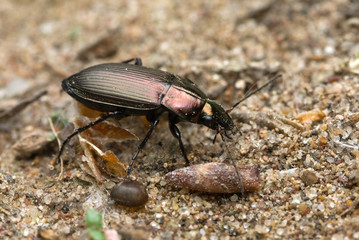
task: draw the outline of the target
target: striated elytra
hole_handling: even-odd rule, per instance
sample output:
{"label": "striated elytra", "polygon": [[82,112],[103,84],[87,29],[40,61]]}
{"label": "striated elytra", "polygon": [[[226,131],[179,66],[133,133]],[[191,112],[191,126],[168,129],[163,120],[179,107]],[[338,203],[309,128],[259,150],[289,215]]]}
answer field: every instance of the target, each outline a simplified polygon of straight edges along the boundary
{"label": "striated elytra", "polygon": [[124,181],[112,188],[110,195],[111,198],[117,203],[124,206],[131,207],[138,207],[144,205],[148,200],[148,195],[146,189],[144,185],[136,181],[128,180],[124,180]]}

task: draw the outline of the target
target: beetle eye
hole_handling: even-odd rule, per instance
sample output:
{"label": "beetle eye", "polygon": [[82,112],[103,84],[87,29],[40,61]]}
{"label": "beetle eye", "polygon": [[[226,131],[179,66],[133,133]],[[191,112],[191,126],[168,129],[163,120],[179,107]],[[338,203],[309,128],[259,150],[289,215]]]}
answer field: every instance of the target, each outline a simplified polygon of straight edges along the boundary
{"label": "beetle eye", "polygon": [[213,121],[213,120],[212,116],[206,115],[204,115],[203,118],[204,122],[208,122]]}

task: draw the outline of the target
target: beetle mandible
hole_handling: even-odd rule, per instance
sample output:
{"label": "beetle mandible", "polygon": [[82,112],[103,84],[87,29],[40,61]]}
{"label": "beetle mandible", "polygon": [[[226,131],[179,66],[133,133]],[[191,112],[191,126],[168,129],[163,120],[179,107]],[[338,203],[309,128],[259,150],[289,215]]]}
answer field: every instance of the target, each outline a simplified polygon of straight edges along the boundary
{"label": "beetle mandible", "polygon": [[144,115],[151,124],[150,128],[132,158],[126,173],[126,179],[130,175],[131,169],[136,158],[145,145],[153,131],[159,122],[159,117],[163,112],[168,112],[169,127],[172,134],[178,141],[184,158],[188,166],[189,162],[181,138],[181,134],[176,124],[181,121],[188,121],[193,123],[205,125],[209,128],[217,131],[223,138],[223,134],[228,137],[227,131],[233,131],[235,126],[229,112],[241,102],[256,92],[268,85],[272,80],[263,86],[248,94],[239,102],[234,105],[231,109],[227,111],[219,104],[214,101],[209,99],[193,82],[186,78],[166,72],[142,66],[142,62],[140,58],[135,58],[119,63],[109,63],[97,65],[85,69],[62,81],[62,88],[71,96],[79,102],[91,109],[108,113],[101,116],[95,121],[83,127],[79,128],[64,141],[59,151],[58,158],[59,159],[67,142],[74,136],[83,131],[110,117],[121,118],[136,115]]}

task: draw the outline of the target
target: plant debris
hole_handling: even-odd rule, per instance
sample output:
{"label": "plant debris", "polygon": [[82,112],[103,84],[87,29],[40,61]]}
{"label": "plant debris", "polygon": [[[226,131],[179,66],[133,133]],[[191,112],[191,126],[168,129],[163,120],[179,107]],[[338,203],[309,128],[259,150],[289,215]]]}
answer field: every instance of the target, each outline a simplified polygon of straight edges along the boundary
{"label": "plant debris", "polygon": [[29,157],[34,154],[38,153],[45,148],[48,147],[51,142],[50,136],[51,134],[50,132],[38,131],[34,131],[25,136],[15,143],[12,147],[14,154],[15,158],[25,158]]}
{"label": "plant debris", "polygon": [[5,121],[10,121],[10,119],[18,114],[26,108],[27,106],[36,101],[47,93],[46,89],[37,93],[32,97],[19,101],[18,103],[6,110],[2,112],[0,112],[0,123],[7,122]]}
{"label": "plant debris", "polygon": [[252,192],[258,191],[260,187],[259,170],[258,166],[238,166],[237,168],[240,176],[239,180],[237,176],[233,165],[222,163],[207,163],[203,164],[198,164],[176,170],[165,175],[165,180],[172,185],[196,191],[210,193],[241,193],[241,183],[243,186],[243,190]]}

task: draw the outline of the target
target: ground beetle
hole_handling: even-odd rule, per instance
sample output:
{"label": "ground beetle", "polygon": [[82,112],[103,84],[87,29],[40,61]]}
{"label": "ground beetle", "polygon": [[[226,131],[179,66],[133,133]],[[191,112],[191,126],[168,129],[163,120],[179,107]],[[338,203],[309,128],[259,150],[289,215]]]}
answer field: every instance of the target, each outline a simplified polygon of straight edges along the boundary
{"label": "ground beetle", "polygon": [[151,126],[142,142],[139,146],[130,163],[127,171],[126,178],[130,174],[132,166],[138,154],[144,147],[154,129],[159,122],[159,116],[164,112],[168,112],[169,123],[169,127],[172,134],[179,142],[180,148],[187,164],[189,163],[181,138],[180,132],[176,125],[179,121],[187,121],[204,125],[220,133],[223,139],[223,134],[227,136],[227,131],[232,131],[235,127],[229,112],[241,102],[270,83],[272,80],[260,88],[246,95],[241,101],[237,103],[228,111],[224,110],[222,106],[207,97],[193,82],[186,78],[159,70],[144,67],[140,58],[135,58],[119,63],[109,63],[93,66],[71,76],[62,82],[62,88],[71,96],[84,105],[92,109],[102,112],[108,112],[108,114],[100,116],[97,120],[85,126],[78,129],[66,139],[62,145],[57,158],[59,158],[67,142],[74,136],[81,132],[110,117],[121,118],[136,115],[145,115],[151,124]]}

